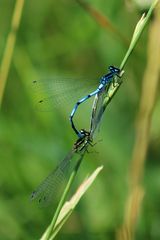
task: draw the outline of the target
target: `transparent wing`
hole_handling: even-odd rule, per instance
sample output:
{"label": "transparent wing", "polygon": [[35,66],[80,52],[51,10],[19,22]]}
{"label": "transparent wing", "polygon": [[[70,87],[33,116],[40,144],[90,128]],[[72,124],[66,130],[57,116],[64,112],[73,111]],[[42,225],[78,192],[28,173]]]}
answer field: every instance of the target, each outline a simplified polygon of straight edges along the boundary
{"label": "transparent wing", "polygon": [[104,102],[106,97],[110,97],[108,96],[108,92],[111,86],[114,90],[114,85],[117,84],[121,84],[121,82],[117,76],[115,77],[113,77],[112,81],[108,84],[107,84],[103,90],[104,91],[101,91],[95,96],[92,108],[91,120],[90,127],[90,134],[92,138],[95,131],[100,125],[101,120],[104,112],[105,111]]}
{"label": "transparent wing", "polygon": [[100,92],[95,96],[92,108],[92,114],[91,116],[90,131],[91,136],[92,138],[95,131],[99,126],[103,115],[104,110],[103,105],[104,100],[108,93],[108,91],[110,84],[108,84],[104,90]]}
{"label": "transparent wing", "polygon": [[38,187],[32,192],[31,196],[31,200],[36,200],[34,201],[38,202],[39,206],[44,207],[49,205],[52,201],[56,200],[57,196],[60,194],[64,181],[66,180],[69,173],[72,168],[73,170],[73,165],[71,169],[71,160],[75,152],[72,149],[72,151],[68,153],[68,154],[60,163],[54,171],[50,173]]}
{"label": "transparent wing", "polygon": [[90,80],[90,78],[83,78],[85,77],[77,78],[69,76],[66,77],[62,76],[56,76],[53,78],[43,79],[37,80],[32,82],[32,87],[34,91],[35,99],[34,98],[35,103],[35,107],[37,110],[44,111],[50,111],[54,109],[55,109],[55,107],[63,106],[63,108],[66,103],[72,103],[73,106],[77,101],[85,96],[91,92],[98,86],[99,80]]}

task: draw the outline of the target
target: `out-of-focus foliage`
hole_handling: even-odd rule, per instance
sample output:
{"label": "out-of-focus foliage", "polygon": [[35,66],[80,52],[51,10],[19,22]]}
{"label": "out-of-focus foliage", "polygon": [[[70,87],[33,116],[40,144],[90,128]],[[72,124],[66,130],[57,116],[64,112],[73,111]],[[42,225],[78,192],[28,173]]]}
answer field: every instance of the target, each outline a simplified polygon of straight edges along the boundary
{"label": "out-of-focus foliage", "polygon": [[[52,206],[47,209],[40,209],[29,201],[29,195],[38,184],[57,164],[65,155],[75,141],[75,136],[70,126],[68,118],[74,104],[64,102],[61,108],[57,108],[52,112],[39,112],[34,109],[34,93],[31,85],[33,80],[46,76],[53,76],[58,73],[62,75],[68,73],[79,76],[100,76],[106,72],[108,65],[119,66],[127,48],[124,44],[114,33],[103,29],[73,0],[66,0],[55,1],[51,0],[41,1],[35,0],[25,2],[22,18],[4,96],[0,118],[0,206],[0,239],[8,240],[21,239],[37,239],[41,236],[52,217],[54,210]],[[104,169],[93,186],[82,200],[78,207],[59,235],[58,239],[114,239],[118,227],[122,224],[125,198],[127,193],[127,177],[129,162],[131,157],[134,140],[135,120],[141,93],[141,81],[145,67],[148,33],[146,29],[126,67],[123,84],[108,108],[103,119],[95,148],[85,158],[73,189],[81,182],[82,178],[100,164],[104,164]],[[159,163],[160,149],[159,121],[160,117],[159,100],[157,102],[152,124],[151,138],[145,171],[144,183],[146,190],[141,216],[138,223],[136,239],[160,239],[159,217],[160,207],[159,201],[160,197]],[[130,39],[135,25],[139,17],[139,12],[135,9],[128,9],[123,1],[109,1],[86,1],[106,15],[126,38]],[[7,37],[10,27],[15,1],[3,0],[0,3],[0,56],[2,60]],[[88,102],[79,110],[75,119],[79,127],[87,128],[89,124],[89,110],[92,105]]]}

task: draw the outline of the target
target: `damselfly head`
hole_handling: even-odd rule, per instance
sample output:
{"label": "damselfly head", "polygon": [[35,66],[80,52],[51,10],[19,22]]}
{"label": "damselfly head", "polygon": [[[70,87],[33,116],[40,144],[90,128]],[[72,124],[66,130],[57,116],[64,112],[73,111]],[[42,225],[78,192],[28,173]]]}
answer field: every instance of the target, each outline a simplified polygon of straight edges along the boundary
{"label": "damselfly head", "polygon": [[115,73],[120,73],[120,69],[116,67],[112,66],[108,66],[110,67],[108,68],[110,72]]}
{"label": "damselfly head", "polygon": [[90,136],[90,132],[86,131],[85,129],[81,129],[80,132],[82,137],[77,140],[74,145],[74,150],[75,148],[76,152],[80,152],[85,149],[87,149],[87,146],[91,144],[92,140]]}
{"label": "damselfly head", "polygon": [[90,135],[90,132],[86,131],[88,130],[82,129],[80,131],[81,135],[85,137]]}

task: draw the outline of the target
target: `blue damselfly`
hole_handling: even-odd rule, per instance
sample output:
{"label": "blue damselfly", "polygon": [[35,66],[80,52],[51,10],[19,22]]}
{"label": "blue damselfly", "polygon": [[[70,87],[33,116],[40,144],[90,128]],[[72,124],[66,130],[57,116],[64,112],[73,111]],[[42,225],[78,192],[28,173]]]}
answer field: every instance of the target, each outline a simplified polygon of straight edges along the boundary
{"label": "blue damselfly", "polygon": [[[110,72],[100,78],[98,87],[89,94],[87,94],[87,89],[85,97],[81,98],[80,97],[84,91],[84,88],[88,87],[92,84],[91,83],[87,78],[81,78],[77,79],[78,78],[72,78],[68,76],[67,78],[55,77],[46,81],[41,80],[37,81],[33,81],[33,85],[35,86],[38,91],[38,97],[36,101],[36,108],[37,108],[43,111],[44,110],[50,110],[60,103],[61,102],[62,102],[63,106],[65,101],[68,96],[73,99],[72,100],[77,99],[79,98],[80,100],[76,102],[76,103],[70,115],[70,120],[72,128],[76,134],[79,138],[83,138],[83,135],[81,131],[77,129],[73,121],[74,116],[80,104],[84,103],[86,101],[93,96],[94,96],[103,91],[106,87],[108,85],[113,81],[115,75],[116,77],[120,73],[120,69],[113,66],[108,67],[109,71]],[[83,80],[83,84],[85,79],[85,85],[84,87],[81,80]],[[69,94],[64,94],[67,92]],[[95,86],[95,81],[94,84]]]}

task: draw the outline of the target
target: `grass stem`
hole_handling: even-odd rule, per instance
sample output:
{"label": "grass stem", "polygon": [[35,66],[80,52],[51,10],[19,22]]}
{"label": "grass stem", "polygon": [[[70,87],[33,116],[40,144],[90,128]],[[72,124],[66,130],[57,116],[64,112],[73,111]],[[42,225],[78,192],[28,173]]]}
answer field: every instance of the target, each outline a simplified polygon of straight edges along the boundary
{"label": "grass stem", "polygon": [[6,84],[8,76],[12,58],[16,40],[17,33],[20,23],[22,13],[24,4],[24,0],[17,0],[15,6],[11,23],[11,29],[7,39],[6,44],[4,51],[4,55],[3,56],[1,65],[0,70],[0,108],[2,103],[2,102]]}

